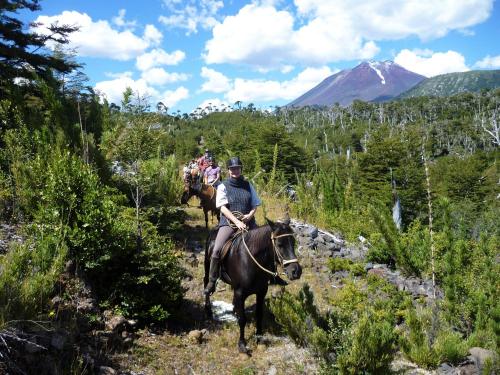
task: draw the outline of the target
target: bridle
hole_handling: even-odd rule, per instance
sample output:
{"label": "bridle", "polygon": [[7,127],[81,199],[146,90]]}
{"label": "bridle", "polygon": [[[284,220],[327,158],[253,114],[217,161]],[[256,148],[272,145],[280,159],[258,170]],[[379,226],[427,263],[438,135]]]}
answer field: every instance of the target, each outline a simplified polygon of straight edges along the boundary
{"label": "bridle", "polygon": [[[298,259],[296,258],[286,260],[281,254],[276,245],[276,239],[283,237],[290,236],[294,237],[292,233],[288,233],[275,236],[273,232],[271,234],[271,240],[273,247],[274,264],[276,261],[276,257],[277,255],[279,265],[283,268],[287,265],[293,263],[298,263]],[[239,231],[242,237],[242,241],[246,250],[250,257],[254,262],[260,269],[274,277],[278,276],[278,271],[274,272],[267,269],[260,264],[251,253],[244,239],[244,235],[247,230]]]}
{"label": "bridle", "polygon": [[285,260],[284,258],[278,250],[275,242],[277,238],[287,237],[288,236],[292,236],[293,238],[293,233],[289,233],[278,235],[274,235],[274,233],[271,233],[271,239],[273,246],[274,252],[278,257],[280,265],[283,267],[289,264],[294,263],[298,263],[298,259],[297,258],[289,259]]}

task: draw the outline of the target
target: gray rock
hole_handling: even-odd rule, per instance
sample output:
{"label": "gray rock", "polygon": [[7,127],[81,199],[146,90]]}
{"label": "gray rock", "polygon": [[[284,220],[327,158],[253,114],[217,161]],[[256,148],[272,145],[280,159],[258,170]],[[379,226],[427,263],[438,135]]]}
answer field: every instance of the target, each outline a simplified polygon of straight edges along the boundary
{"label": "gray rock", "polygon": [[118,373],[112,368],[107,366],[100,366],[98,372],[99,375],[114,375]]}
{"label": "gray rock", "polygon": [[277,374],[277,370],[275,366],[272,366],[267,370],[266,375],[275,375]]}
{"label": "gray rock", "polygon": [[318,236],[318,228],[317,228],[313,226],[309,226],[306,230],[305,233],[310,237],[314,239],[315,238]]}
{"label": "gray rock", "polygon": [[51,338],[51,346],[58,350],[62,350],[63,349],[66,342],[66,337],[60,334],[54,334]]}
{"label": "gray rock", "polygon": [[192,330],[187,335],[189,340],[194,343],[201,343],[203,336],[202,332],[199,330]]}
{"label": "gray rock", "polygon": [[79,300],[77,304],[77,311],[78,311],[84,314],[95,312],[97,311],[96,303],[94,299],[90,298],[85,298],[80,300]]}
{"label": "gray rock", "polygon": [[454,374],[454,368],[448,364],[446,363],[442,363],[436,370],[436,372],[437,374],[450,375]]}
{"label": "gray rock", "polygon": [[369,271],[370,269],[374,268],[372,263],[371,262],[367,262],[369,263],[366,263],[364,269],[365,267],[365,271]]}
{"label": "gray rock", "polygon": [[488,360],[492,362],[496,360],[498,360],[497,355],[494,351],[478,347],[473,347],[469,349],[469,352],[474,362],[479,368],[481,371]]}
{"label": "gray rock", "polygon": [[117,315],[119,316],[114,316],[109,319],[105,323],[106,330],[111,331],[115,333],[118,333],[125,329],[127,322],[127,320],[122,316]]}

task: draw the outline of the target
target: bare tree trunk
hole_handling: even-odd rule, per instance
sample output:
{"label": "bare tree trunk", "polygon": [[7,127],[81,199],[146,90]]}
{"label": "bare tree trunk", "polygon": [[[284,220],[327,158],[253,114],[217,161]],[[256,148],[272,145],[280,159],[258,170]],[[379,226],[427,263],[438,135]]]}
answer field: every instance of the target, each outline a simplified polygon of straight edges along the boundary
{"label": "bare tree trunk", "polygon": [[434,300],[436,297],[435,268],[435,255],[434,257],[435,249],[433,237],[433,218],[432,207],[431,190],[431,186],[428,165],[424,150],[425,140],[423,140],[422,149],[422,158],[424,163],[426,179],[427,191],[428,210],[429,220],[429,230],[431,246],[431,265],[432,275],[433,295]]}
{"label": "bare tree trunk", "polygon": [[82,120],[79,99],[77,102],[77,107],[79,119],[80,128],[81,132],[82,154],[82,158],[84,162],[88,164],[89,160],[88,159],[88,145],[86,145],[85,137]]}

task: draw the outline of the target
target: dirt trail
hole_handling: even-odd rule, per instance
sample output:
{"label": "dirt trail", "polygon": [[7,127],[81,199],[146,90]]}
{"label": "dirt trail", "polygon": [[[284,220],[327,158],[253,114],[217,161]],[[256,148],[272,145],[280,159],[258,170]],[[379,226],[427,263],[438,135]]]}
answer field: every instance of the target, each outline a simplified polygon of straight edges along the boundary
{"label": "dirt trail", "polygon": [[[264,345],[257,345],[255,339],[254,311],[255,305],[255,296],[247,298],[246,311],[249,322],[246,329],[246,338],[252,353],[250,357],[239,354],[237,349],[238,333],[238,324],[234,321],[225,321],[207,320],[203,310],[204,299],[202,294],[203,280],[204,245],[207,232],[204,227],[201,210],[193,207],[185,209],[188,216],[183,232],[185,236],[180,242],[184,265],[188,275],[182,282],[186,290],[184,303],[176,313],[172,323],[167,328],[141,331],[134,347],[128,353],[115,357],[122,369],[132,374],[236,374],[313,374],[318,372],[318,363],[307,350],[298,347],[285,336],[273,322],[267,310],[264,319]],[[219,283],[218,288],[212,299],[221,305],[230,304],[232,300],[232,290],[227,284]],[[286,287],[291,290],[298,290],[306,281],[310,283],[311,277],[310,270],[306,266],[302,279]],[[273,285],[268,293],[268,298],[274,293],[278,292],[280,287]]]}

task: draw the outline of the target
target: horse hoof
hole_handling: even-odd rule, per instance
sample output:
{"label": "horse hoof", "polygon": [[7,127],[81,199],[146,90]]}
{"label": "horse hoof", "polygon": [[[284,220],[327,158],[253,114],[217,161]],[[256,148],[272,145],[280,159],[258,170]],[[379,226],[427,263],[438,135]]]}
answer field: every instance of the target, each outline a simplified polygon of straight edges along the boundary
{"label": "horse hoof", "polygon": [[249,354],[248,352],[248,348],[246,347],[246,343],[242,342],[241,341],[238,345],[238,349],[240,354],[244,354],[248,355]]}

